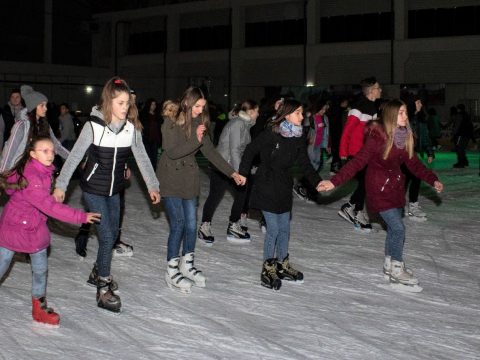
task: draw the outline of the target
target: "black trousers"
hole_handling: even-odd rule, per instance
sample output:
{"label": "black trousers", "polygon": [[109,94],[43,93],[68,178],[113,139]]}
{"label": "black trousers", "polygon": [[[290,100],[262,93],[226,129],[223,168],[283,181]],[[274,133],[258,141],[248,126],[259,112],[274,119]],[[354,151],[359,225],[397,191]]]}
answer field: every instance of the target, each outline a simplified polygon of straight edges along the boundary
{"label": "black trousers", "polygon": [[233,192],[234,200],[230,214],[229,221],[233,222],[237,222],[240,218],[243,211],[247,196],[247,191],[246,186],[238,186],[229,178],[215,169],[210,169],[210,191],[207,199],[204,204],[202,216],[202,222],[211,222],[215,211],[224,196],[226,190],[229,189]]}
{"label": "black trousers", "polygon": [[355,175],[356,181],[357,179],[357,187],[351,196],[350,201],[351,204],[355,206],[355,211],[362,211],[364,208],[365,199],[366,195],[365,188],[365,181],[366,167],[365,167]]}

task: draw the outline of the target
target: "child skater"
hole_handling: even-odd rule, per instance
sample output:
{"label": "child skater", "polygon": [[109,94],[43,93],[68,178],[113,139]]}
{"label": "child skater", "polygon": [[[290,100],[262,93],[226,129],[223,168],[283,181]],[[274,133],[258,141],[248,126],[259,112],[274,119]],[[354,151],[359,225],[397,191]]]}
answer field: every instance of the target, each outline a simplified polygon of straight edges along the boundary
{"label": "child skater", "polygon": [[69,156],[69,151],[62,146],[50,127],[46,117],[48,99],[44,94],[34,91],[33,88],[27,85],[23,85],[20,89],[21,94],[26,104],[26,108],[22,109],[19,116],[20,120],[16,121],[11,131],[10,136],[3,149],[0,164],[0,173],[12,169],[24,152],[29,141],[34,137],[50,137],[55,147],[55,153],[65,159]]}
{"label": "child skater", "polygon": [[[177,290],[183,293],[190,293],[192,285],[205,288],[205,276],[194,267],[194,253],[196,241],[196,233],[197,221],[196,217],[198,198],[200,191],[200,178],[198,165],[195,159],[195,155],[199,150],[224,175],[233,178],[237,185],[245,185],[246,178],[238,174],[222,157],[215,149],[208,135],[209,116],[206,98],[200,88],[190,87],[184,93],[179,103],[179,112],[173,119],[167,118],[162,126],[163,146],[163,152],[160,158],[157,173],[159,180],[162,185],[162,197],[168,217],[170,228],[167,249],[167,259],[168,265],[165,279],[168,286],[173,290]],[[180,248],[183,243],[183,247],[180,260]]]}
{"label": "child skater", "polygon": [[0,280],[8,270],[15,252],[21,252],[30,254],[32,273],[32,316],[35,321],[52,325],[58,325],[60,320],[59,315],[47,306],[46,296],[47,274],[47,249],[50,244],[50,234],[46,224],[48,216],[70,223],[90,223],[100,220],[100,213],[86,213],[82,211],[57,202],[50,193],[52,174],[54,170],[53,162],[55,155],[54,144],[49,137],[34,138],[12,170],[0,176],[0,186],[5,189],[10,198],[4,209],[0,218]]}
{"label": "child skater", "polygon": [[141,127],[136,106],[133,101],[128,84],[117,76],[107,81],[102,92],[100,104],[92,109],[90,120],[84,126],[81,133],[56,182],[55,196],[59,201],[63,201],[68,183],[74,171],[88,150],[88,158],[81,178],[80,185],[83,191],[83,198],[88,210],[102,213],[102,220],[96,225],[99,243],[97,259],[89,279],[89,283],[96,279],[97,293],[96,297],[98,306],[110,311],[119,312],[121,308],[121,299],[115,292],[118,286],[111,276],[112,247],[118,235],[120,214],[120,198],[119,194],[124,188],[125,183],[124,174],[126,161],[132,152],[145,182],[153,204],[159,203],[160,199],[158,182],[142,142]]}
{"label": "child skater", "polygon": [[300,102],[293,99],[286,99],[280,106],[275,115],[271,118],[269,127],[246,147],[240,166],[239,174],[248,175],[255,155],[260,154],[260,164],[256,173],[250,200],[250,207],[261,210],[266,221],[266,234],[263,255],[264,260],[261,275],[261,285],[278,290],[281,286],[281,279],[290,281],[303,282],[303,274],[290,265],[288,249],[290,230],[290,220],[293,200],[292,195],[293,179],[290,171],[296,162],[300,166],[309,182],[315,187],[322,180],[311,164],[307,152],[305,139],[302,135],[303,108]]}
{"label": "child skater", "polygon": [[[252,100],[245,100],[235,106],[229,114],[229,120],[223,129],[216,149],[229,164],[237,171],[241,161],[241,157],[246,146],[251,142],[250,129],[254,124],[259,114],[259,108],[256,102]],[[227,189],[233,184],[228,177],[212,167],[210,170],[210,191],[203,208],[202,219],[202,223],[198,231],[198,238],[202,240],[207,244],[211,244],[215,241],[211,229],[211,222],[215,211],[223,197]],[[242,226],[240,221],[243,214],[242,213],[247,196],[247,188],[238,186],[232,187],[234,198],[230,213],[229,222],[227,230],[227,240],[238,243],[245,243],[250,242],[250,235]]]}
{"label": "child skater", "polygon": [[391,283],[408,286],[410,291],[422,291],[421,287],[417,286],[418,282],[411,270],[405,268],[403,257],[403,250],[405,239],[405,228],[402,218],[403,209],[405,205],[405,182],[401,167],[403,163],[412,174],[430,184],[440,193],[443,189],[443,185],[434,173],[425,167],[417,157],[414,151],[414,140],[408,119],[406,106],[402,101],[395,99],[386,103],[383,109],[381,122],[372,121],[367,127],[366,142],[354,159],[350,161],[330,180],[323,180],[318,187],[318,191],[328,191],[346,182],[367,165],[366,180],[366,189],[367,201],[370,211],[378,212],[387,225],[387,234],[385,244],[385,258],[383,270],[388,277]]}

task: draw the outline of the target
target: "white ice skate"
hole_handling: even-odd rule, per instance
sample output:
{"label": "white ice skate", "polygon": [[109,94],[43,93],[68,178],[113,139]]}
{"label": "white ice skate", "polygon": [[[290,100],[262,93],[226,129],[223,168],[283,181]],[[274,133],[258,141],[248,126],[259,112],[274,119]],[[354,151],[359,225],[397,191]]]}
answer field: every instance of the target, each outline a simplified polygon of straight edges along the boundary
{"label": "white ice skate", "polygon": [[192,252],[184,255],[181,259],[179,268],[183,276],[193,282],[193,285],[200,287],[206,287],[206,279],[202,272],[194,267],[194,253]]}
{"label": "white ice skate", "polygon": [[408,204],[408,209],[407,213],[410,220],[418,222],[423,222],[427,221],[427,215],[422,209],[418,202],[412,202]]}
{"label": "white ice skate", "polygon": [[406,272],[404,263],[395,260],[391,260],[390,282],[390,286],[394,289],[399,291],[412,292],[416,293],[420,292],[424,289],[418,285],[418,279],[415,278],[412,273]]}
{"label": "white ice skate", "polygon": [[165,280],[169,288],[176,291],[187,294],[191,293],[191,288],[193,285],[192,281],[183,276],[179,269],[179,264],[180,258],[176,257],[171,259],[168,263],[167,272],[165,275]]}

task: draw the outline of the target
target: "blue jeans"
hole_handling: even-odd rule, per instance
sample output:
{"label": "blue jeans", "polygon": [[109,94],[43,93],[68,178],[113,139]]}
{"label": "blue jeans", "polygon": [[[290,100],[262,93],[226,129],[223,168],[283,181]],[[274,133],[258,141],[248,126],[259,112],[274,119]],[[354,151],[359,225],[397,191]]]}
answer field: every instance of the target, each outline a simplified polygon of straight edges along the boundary
{"label": "blue jeans", "polygon": [[392,260],[402,261],[404,243],[405,241],[405,227],[403,222],[402,215],[403,209],[399,208],[394,208],[379,213],[382,218],[385,222],[387,226],[387,234],[385,244],[385,256],[391,256]]}
{"label": "blue jeans", "polygon": [[275,253],[277,254],[276,258],[281,262],[288,256],[288,250],[290,230],[290,212],[287,212],[280,214],[273,213],[261,210],[266,222],[266,226],[267,230],[264,242],[264,260],[275,258]]}
{"label": "blue jeans", "polygon": [[[46,293],[47,275],[48,269],[47,248],[38,252],[29,254],[31,263],[32,273],[32,297],[39,298],[44,297]],[[0,280],[8,270],[12,259],[15,253],[15,252],[5,248],[0,247]]]}
{"label": "blue jeans", "polygon": [[167,261],[179,256],[180,248],[183,241],[183,246],[182,255],[192,252],[194,252],[196,243],[197,211],[197,198],[189,199],[185,199],[174,197],[163,197],[163,201],[168,217],[170,228],[170,233],[168,238],[167,255]]}
{"label": "blue jeans", "polygon": [[120,197],[118,193],[112,196],[102,196],[84,192],[83,195],[84,200],[89,211],[101,214],[101,220],[96,225],[99,243],[97,257],[98,275],[102,277],[109,277],[111,270],[112,249],[118,235],[120,214]]}
{"label": "blue jeans", "polygon": [[323,161],[322,160],[322,149],[320,145],[318,146],[310,145],[307,147],[307,151],[311,164],[316,171],[318,171],[321,167]]}

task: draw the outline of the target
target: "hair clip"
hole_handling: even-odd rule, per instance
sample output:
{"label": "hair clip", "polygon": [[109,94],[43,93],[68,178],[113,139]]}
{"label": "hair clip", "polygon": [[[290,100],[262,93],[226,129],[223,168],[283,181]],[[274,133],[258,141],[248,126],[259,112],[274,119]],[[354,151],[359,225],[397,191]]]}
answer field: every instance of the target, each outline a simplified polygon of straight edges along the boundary
{"label": "hair clip", "polygon": [[115,84],[120,85],[122,84],[122,81],[119,79],[115,79],[114,82]]}

